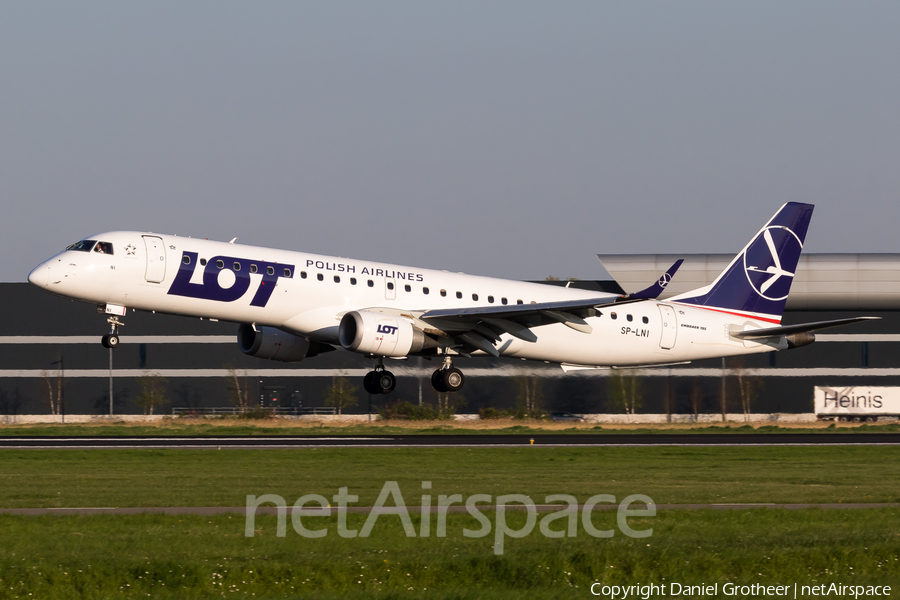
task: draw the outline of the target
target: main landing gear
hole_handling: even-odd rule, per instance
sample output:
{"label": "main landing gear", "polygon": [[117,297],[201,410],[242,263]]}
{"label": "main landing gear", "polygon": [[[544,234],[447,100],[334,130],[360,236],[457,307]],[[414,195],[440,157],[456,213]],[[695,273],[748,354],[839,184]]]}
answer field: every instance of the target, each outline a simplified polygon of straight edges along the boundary
{"label": "main landing gear", "polygon": [[442,393],[459,391],[463,386],[465,381],[463,373],[458,369],[452,366],[452,360],[450,356],[445,356],[443,365],[438,369],[433,372],[431,379],[432,386],[437,391]]}
{"label": "main landing gear", "polygon": [[120,342],[118,332],[118,328],[125,325],[115,316],[113,316],[108,319],[108,323],[110,324],[110,333],[102,337],[101,342],[105,348],[116,348]]}
{"label": "main landing gear", "polygon": [[387,394],[393,391],[396,385],[396,380],[395,376],[384,368],[383,358],[379,358],[375,370],[371,371],[365,375],[363,387],[370,394]]}

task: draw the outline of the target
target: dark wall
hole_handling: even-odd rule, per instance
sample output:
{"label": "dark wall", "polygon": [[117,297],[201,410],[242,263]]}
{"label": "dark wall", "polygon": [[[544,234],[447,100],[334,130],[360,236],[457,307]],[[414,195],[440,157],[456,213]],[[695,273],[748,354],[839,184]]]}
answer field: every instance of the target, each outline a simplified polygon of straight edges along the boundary
{"label": "dark wall", "polygon": [[[75,377],[73,371],[109,369],[110,351],[101,346],[98,338],[108,330],[105,315],[98,314],[95,306],[50,295],[28,284],[0,284],[0,399],[0,414],[48,413],[48,380],[39,373],[44,370],[53,386],[59,374],[60,360],[64,368],[63,389],[67,414],[103,414],[109,412],[109,380],[104,377]],[[874,377],[866,369],[900,369],[900,343],[879,341],[820,343],[790,351],[743,358],[745,368],[764,369],[754,407],[755,412],[811,412],[813,386],[818,385],[900,385],[900,376]],[[113,352],[115,413],[141,412],[133,401],[140,392],[138,378],[115,375],[119,370],[194,369],[300,369],[368,369],[373,365],[370,359],[340,350],[297,363],[287,364],[248,357],[239,351],[236,343],[124,343]],[[558,366],[504,359],[481,358],[454,360],[462,370],[496,368],[499,375],[470,377],[461,393],[456,396],[460,412],[476,412],[480,407],[514,408],[518,403],[519,379],[502,375],[503,367],[530,367],[547,376],[541,379],[540,404],[546,409],[586,413],[613,412],[607,400],[609,379],[587,373],[564,376]],[[721,376],[679,376],[684,369],[721,369],[722,360],[709,360],[660,372],[658,376],[640,378],[643,400],[641,412],[665,413],[667,397],[672,413],[693,413],[692,392],[703,412],[720,411]],[[329,375],[316,377],[274,376],[246,378],[252,399],[270,405],[320,406],[334,379]],[[239,325],[160,314],[128,312],[121,336],[234,336]],[[165,385],[168,404],[162,408],[229,405],[228,378],[224,377],[190,376],[169,378]],[[400,377],[394,394],[372,397],[373,409],[395,401],[419,402],[420,384],[424,403],[435,403],[437,396],[426,377]],[[880,312],[882,320],[823,332],[846,334],[900,334],[900,312]],[[95,341],[75,343],[14,343],[10,336],[94,336]],[[764,374],[811,368],[834,369],[864,369],[855,375],[773,376]],[[848,317],[842,312],[795,312],[785,314],[784,324]],[[730,412],[741,411],[732,376],[725,380]],[[387,361],[388,368],[396,364],[433,370],[440,362],[417,358],[401,363]],[[366,412],[370,403],[357,377],[351,380],[358,389],[358,405],[347,412]]]}

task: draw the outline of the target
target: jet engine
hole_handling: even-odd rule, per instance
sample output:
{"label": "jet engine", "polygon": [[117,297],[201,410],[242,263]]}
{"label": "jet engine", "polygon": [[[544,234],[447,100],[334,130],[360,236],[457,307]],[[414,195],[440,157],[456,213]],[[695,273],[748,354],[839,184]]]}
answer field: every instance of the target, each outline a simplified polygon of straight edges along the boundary
{"label": "jet engine", "polygon": [[341,320],[339,331],[339,340],[345,349],[360,353],[389,357],[404,357],[418,352],[425,348],[437,347],[437,343],[405,318],[392,316],[365,310],[347,312]]}
{"label": "jet engine", "polygon": [[305,338],[288,333],[272,327],[260,327],[256,329],[250,324],[240,324],[237,337],[239,348],[242,352],[254,357],[286,362],[298,362],[307,357],[311,357],[324,352],[334,350],[333,347],[315,342],[311,342]]}

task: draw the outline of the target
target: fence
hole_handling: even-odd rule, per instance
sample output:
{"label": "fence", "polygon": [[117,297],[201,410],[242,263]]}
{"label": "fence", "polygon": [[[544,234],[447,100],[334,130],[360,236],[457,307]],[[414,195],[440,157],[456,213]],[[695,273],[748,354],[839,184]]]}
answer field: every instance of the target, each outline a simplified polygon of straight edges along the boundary
{"label": "fence", "polygon": [[263,407],[242,408],[236,407],[205,407],[201,408],[175,407],[172,410],[172,416],[200,416],[239,415],[249,413],[253,413],[258,411],[273,415],[335,415],[337,410],[333,407],[275,407],[271,408]]}

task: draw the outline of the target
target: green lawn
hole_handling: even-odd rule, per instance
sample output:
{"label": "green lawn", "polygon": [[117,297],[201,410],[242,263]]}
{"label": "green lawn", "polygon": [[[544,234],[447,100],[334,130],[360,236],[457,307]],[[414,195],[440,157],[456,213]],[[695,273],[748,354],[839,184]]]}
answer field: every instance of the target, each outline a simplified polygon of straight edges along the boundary
{"label": "green lawn", "polygon": [[[198,517],[149,515],[106,517],[0,517],[0,598],[207,598],[220,597],[405,598],[560,598],[589,597],[590,584],[680,583],[686,585],[735,583],[776,585],[839,583],[859,585],[894,584],[900,583],[900,509],[794,511],[758,509],[747,511],[662,511],[657,517],[644,519],[640,527],[653,526],[651,538],[633,539],[618,534],[608,539],[592,538],[581,532],[574,538],[550,539],[536,533],[521,539],[507,539],[505,555],[494,556],[489,538],[473,539],[461,536],[462,527],[478,528],[468,515],[449,515],[446,538],[406,538],[397,517],[380,517],[369,538],[344,539],[336,535],[333,518],[329,518],[329,535],[319,539],[302,538],[289,528],[286,538],[275,537],[275,517],[259,517],[256,536],[246,538],[241,516]],[[361,528],[365,515],[349,515],[348,526]],[[511,514],[509,521],[518,528],[525,517]]]}
{"label": "green lawn", "polygon": [[[479,524],[467,514],[448,514],[446,538],[437,538],[435,521],[429,536],[407,537],[397,516],[381,516],[369,537],[340,538],[334,517],[312,517],[308,528],[327,527],[327,537],[312,540],[295,533],[288,518],[287,536],[277,538],[275,517],[258,515],[255,537],[245,537],[245,519],[239,514],[204,517],[186,515],[0,516],[0,598],[236,597],[399,598],[428,596],[442,599],[591,597],[587,588],[594,582],[622,585],[653,583],[876,584],[900,584],[900,508],[853,510],[660,510],[655,517],[631,517],[628,522],[634,529],[654,529],[651,538],[628,538],[617,529],[609,540],[588,536],[579,520],[576,537],[546,538],[537,527],[524,539],[505,538],[504,555],[494,555],[494,537],[467,538],[462,528],[479,529]],[[438,495],[525,494],[542,504],[548,494],[571,494],[581,502],[596,494],[612,494],[618,501],[631,494],[647,494],[658,504],[745,502],[805,503],[900,502],[900,447],[781,447],[499,448],[329,448],[278,450],[0,450],[0,507],[185,506],[245,506],[247,495],[278,494],[291,506],[302,494],[320,494],[331,500],[341,486],[360,497],[356,505],[371,506],[386,481],[397,481],[408,506],[418,505],[422,494]],[[617,528],[614,510],[593,515],[597,529]],[[360,529],[367,515],[350,513],[349,527]],[[512,529],[524,524],[524,513],[507,513]],[[423,493],[422,481],[431,481],[431,489]],[[496,513],[483,512],[495,524]],[[419,515],[411,515],[418,533]]]}
{"label": "green lawn", "polygon": [[731,433],[739,434],[754,433],[802,433],[833,434],[869,432],[892,433],[900,432],[900,424],[894,423],[878,425],[853,425],[849,424],[809,427],[799,424],[795,427],[773,426],[753,427],[749,425],[712,425],[699,427],[684,425],[658,426],[639,429],[619,428],[614,424],[572,427],[563,430],[541,428],[552,423],[541,421],[521,421],[514,425],[493,429],[465,427],[465,422],[444,421],[440,423],[411,421],[398,425],[389,424],[333,426],[302,424],[291,426],[290,422],[261,420],[245,420],[228,418],[208,423],[187,422],[177,419],[146,425],[130,425],[121,423],[81,425],[77,424],[27,425],[0,425],[0,436],[208,436],[229,435],[252,436],[287,435],[415,435],[433,434],[452,435],[554,434],[563,433],[575,435],[592,434],[632,434],[637,435]]}
{"label": "green lawn", "polygon": [[547,494],[570,493],[581,501],[600,492],[621,497],[636,493],[646,494],[660,504],[745,502],[806,503],[853,502],[900,502],[900,447],[869,447],[792,446],[788,447],[625,447],[417,448],[330,448],[270,450],[106,449],[70,450],[0,450],[0,508],[114,506],[243,506],[247,495],[278,494],[292,502],[308,492],[331,496],[344,485],[360,496],[360,505],[371,505],[386,481],[398,481],[404,494],[421,494],[421,481],[432,481],[432,494],[527,494],[540,503]]}

